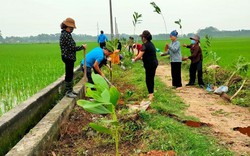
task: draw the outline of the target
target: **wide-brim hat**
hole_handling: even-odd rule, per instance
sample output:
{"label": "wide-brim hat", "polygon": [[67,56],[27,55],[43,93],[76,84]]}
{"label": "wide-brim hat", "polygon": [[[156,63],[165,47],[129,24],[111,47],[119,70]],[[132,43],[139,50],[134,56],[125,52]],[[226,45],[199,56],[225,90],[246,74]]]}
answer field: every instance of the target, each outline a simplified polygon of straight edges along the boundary
{"label": "wide-brim hat", "polygon": [[64,24],[69,27],[76,28],[74,19],[70,18],[65,18],[67,19],[63,21],[63,25]]}
{"label": "wide-brim hat", "polygon": [[189,38],[192,40],[200,41],[200,37],[196,34],[191,37]]}

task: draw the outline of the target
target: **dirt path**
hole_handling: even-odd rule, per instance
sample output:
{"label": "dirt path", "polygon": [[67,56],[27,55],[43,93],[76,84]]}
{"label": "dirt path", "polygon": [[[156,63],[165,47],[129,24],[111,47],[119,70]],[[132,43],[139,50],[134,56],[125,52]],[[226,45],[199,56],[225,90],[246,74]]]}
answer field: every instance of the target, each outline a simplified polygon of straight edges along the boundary
{"label": "dirt path", "polygon": [[[250,113],[249,109],[244,108],[227,103],[222,100],[219,96],[214,94],[210,94],[203,89],[195,87],[184,87],[180,90],[175,90],[176,94],[182,98],[185,103],[189,105],[188,109],[186,110],[185,114],[189,116],[193,116],[199,118],[201,122],[212,124],[212,133],[214,136],[219,138],[221,144],[225,145],[240,155],[250,155],[250,137],[246,135],[242,134],[238,131],[234,131],[233,128],[238,127],[246,127],[250,126]],[[168,86],[172,84],[171,80],[170,65],[160,65],[157,69],[156,75],[160,77],[163,82]],[[188,83],[183,80],[183,86]]]}

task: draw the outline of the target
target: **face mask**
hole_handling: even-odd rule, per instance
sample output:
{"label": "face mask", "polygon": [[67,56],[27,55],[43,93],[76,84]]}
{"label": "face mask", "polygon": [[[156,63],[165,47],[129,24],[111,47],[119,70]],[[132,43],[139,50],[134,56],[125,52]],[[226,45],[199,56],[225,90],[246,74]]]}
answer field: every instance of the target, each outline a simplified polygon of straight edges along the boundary
{"label": "face mask", "polygon": [[191,44],[195,44],[196,41],[195,40],[191,40]]}

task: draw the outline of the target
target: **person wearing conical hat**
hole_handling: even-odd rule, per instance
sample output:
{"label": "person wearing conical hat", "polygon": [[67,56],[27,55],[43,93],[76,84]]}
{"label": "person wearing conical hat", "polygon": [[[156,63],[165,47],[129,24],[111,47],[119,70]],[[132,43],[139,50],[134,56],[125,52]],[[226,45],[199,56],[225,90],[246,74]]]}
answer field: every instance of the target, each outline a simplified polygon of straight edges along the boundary
{"label": "person wearing conical hat", "polygon": [[77,97],[77,93],[73,91],[73,81],[74,67],[74,63],[76,60],[76,51],[80,51],[81,50],[86,49],[86,45],[84,44],[80,46],[76,46],[76,44],[71,34],[76,27],[74,19],[70,18],[66,18],[61,24],[60,46],[61,52],[61,58],[65,65],[65,95],[68,97],[73,98]]}

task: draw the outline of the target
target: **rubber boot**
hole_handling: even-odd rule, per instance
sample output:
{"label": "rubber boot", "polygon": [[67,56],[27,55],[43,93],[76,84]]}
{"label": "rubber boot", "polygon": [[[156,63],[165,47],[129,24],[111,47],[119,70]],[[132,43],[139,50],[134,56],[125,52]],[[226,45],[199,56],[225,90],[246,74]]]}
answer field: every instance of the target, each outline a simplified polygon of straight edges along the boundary
{"label": "rubber boot", "polygon": [[78,93],[73,90],[73,86],[74,82],[73,81],[69,82],[71,83],[71,88],[70,89],[73,94],[78,95]]}
{"label": "rubber boot", "polygon": [[72,92],[73,90],[73,83],[71,82],[65,82],[65,95],[70,98],[76,98],[77,96]]}
{"label": "rubber boot", "polygon": [[66,96],[70,98],[76,98],[78,96],[74,94],[70,91],[68,91],[67,93],[66,91]]}

